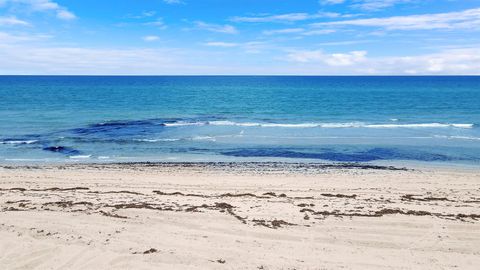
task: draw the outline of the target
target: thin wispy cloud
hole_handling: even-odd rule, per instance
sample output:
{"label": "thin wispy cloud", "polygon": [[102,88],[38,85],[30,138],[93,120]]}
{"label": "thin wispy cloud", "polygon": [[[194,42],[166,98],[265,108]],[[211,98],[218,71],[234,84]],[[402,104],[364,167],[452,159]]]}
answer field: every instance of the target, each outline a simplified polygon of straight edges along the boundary
{"label": "thin wispy cloud", "polygon": [[163,2],[167,4],[172,4],[170,5],[175,4],[184,4],[184,2],[180,0],[163,0]]}
{"label": "thin wispy cloud", "polygon": [[340,4],[345,2],[345,0],[320,0],[319,3],[323,5],[331,5]]}
{"label": "thin wispy cloud", "polygon": [[417,15],[397,16],[381,18],[376,18],[360,19],[317,23],[310,25],[315,27],[334,26],[351,26],[374,27],[383,28],[387,30],[420,30],[443,29],[476,29],[480,28],[480,8],[478,8],[455,12]]}
{"label": "thin wispy cloud", "polygon": [[0,26],[19,26],[17,25],[23,26],[27,26],[31,25],[27,22],[19,19],[14,16],[8,16],[6,17],[0,17]]}
{"label": "thin wispy cloud", "polygon": [[163,18],[157,18],[157,19],[153,21],[145,22],[144,25],[158,27],[156,28],[162,29],[166,29],[167,27],[168,26],[164,23]]}
{"label": "thin wispy cloud", "polygon": [[230,42],[215,41],[213,42],[207,42],[203,43],[204,46],[222,48],[236,48],[240,49],[243,53],[252,54],[256,54],[260,53],[268,47],[268,43],[262,41],[258,41],[242,42],[238,43]]}
{"label": "thin wispy cloud", "polygon": [[285,29],[267,30],[263,31],[263,34],[268,35],[285,34],[290,34],[306,32],[304,28],[285,28]]}
{"label": "thin wispy cloud", "polygon": [[4,6],[12,5],[23,6],[34,12],[51,12],[55,13],[57,18],[64,20],[71,20],[76,19],[76,15],[65,7],[60,5],[56,2],[49,0],[2,0],[0,3]]}
{"label": "thin wispy cloud", "polygon": [[322,35],[328,34],[336,32],[336,30],[332,29],[319,29],[321,30],[315,29],[310,29],[308,30],[304,28],[286,28],[284,29],[266,30],[262,32],[265,35],[280,35],[293,34],[297,34],[305,36],[309,36]]}
{"label": "thin wispy cloud", "polygon": [[321,18],[337,18],[351,15],[343,15],[338,13],[330,12],[320,12],[315,14],[303,13],[291,13],[274,15],[254,16],[246,16],[244,17],[238,16],[230,18],[230,21],[234,22],[255,23],[259,23],[274,22],[283,23],[301,21],[316,19]]}
{"label": "thin wispy cloud", "polygon": [[310,36],[323,35],[334,33],[337,31],[333,29],[321,29],[319,30],[311,30],[303,32],[302,35],[306,36]]}
{"label": "thin wispy cloud", "polygon": [[347,41],[343,41],[325,42],[315,44],[318,46],[345,46],[358,44],[367,43],[373,42],[375,40],[348,40]]}
{"label": "thin wispy cloud", "polygon": [[[137,74],[168,73],[174,69],[178,72],[183,68],[186,70],[189,68],[177,63],[181,60],[174,50],[162,49],[105,49],[73,47],[34,47],[27,44],[11,46],[0,45],[0,57],[3,63],[0,67],[0,72],[3,74],[70,74]],[[29,63],[27,69],[23,66],[25,62]],[[7,66],[11,70],[6,70]]]}
{"label": "thin wispy cloud", "polygon": [[142,38],[144,41],[149,42],[156,41],[160,39],[158,36],[154,35],[150,35],[146,36],[142,37]]}
{"label": "thin wispy cloud", "polygon": [[349,0],[351,1],[343,0],[321,0],[318,2],[322,5],[334,5],[343,4],[349,2],[349,6],[353,8],[360,9],[368,11],[376,11],[384,9],[399,4],[403,4],[417,2],[413,0]]}
{"label": "thin wispy cloud", "polygon": [[202,21],[195,21],[194,23],[196,27],[196,28],[207,31],[214,32],[229,34],[236,34],[239,32],[238,31],[234,26],[230,25],[224,25],[207,23]]}
{"label": "thin wispy cloud", "polygon": [[53,37],[51,35],[39,34],[27,35],[29,34],[13,34],[5,32],[0,32],[0,43],[5,44],[11,44],[16,43],[36,41],[48,39]]}
{"label": "thin wispy cloud", "polygon": [[363,0],[361,1],[357,1],[352,4],[351,7],[357,8],[369,11],[376,11],[384,9],[399,4],[403,4],[415,2],[416,1],[410,0]]}
{"label": "thin wispy cloud", "polygon": [[156,15],[156,11],[144,11],[140,14],[134,15],[129,15],[125,16],[126,18],[135,19],[142,19],[152,17]]}
{"label": "thin wispy cloud", "polygon": [[206,46],[215,47],[219,47],[228,48],[240,46],[239,45],[238,43],[226,42],[207,42],[203,44]]}

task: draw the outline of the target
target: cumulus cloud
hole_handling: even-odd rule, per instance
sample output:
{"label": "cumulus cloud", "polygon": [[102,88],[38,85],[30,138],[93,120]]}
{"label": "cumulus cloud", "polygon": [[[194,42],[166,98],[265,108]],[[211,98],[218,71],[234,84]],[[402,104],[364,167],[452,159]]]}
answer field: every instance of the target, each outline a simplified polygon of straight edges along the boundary
{"label": "cumulus cloud", "polygon": [[480,49],[476,48],[465,48],[463,49],[453,49],[431,54],[416,56],[394,57],[389,57],[377,60],[375,72],[381,72],[381,65],[385,66],[387,71],[393,72],[396,66],[401,68],[402,73],[414,75],[421,74],[459,74],[480,75]]}
{"label": "cumulus cloud", "polygon": [[288,55],[288,59],[295,62],[300,62],[304,63],[313,62],[320,62],[326,64],[330,66],[350,66],[365,61],[367,53],[366,51],[354,51],[346,53],[339,53],[327,54],[320,50],[313,50],[311,51],[298,51],[292,52]]}
{"label": "cumulus cloud", "polygon": [[223,33],[228,34],[236,34],[239,32],[238,31],[234,26],[228,25],[222,25],[206,23],[202,21],[198,21],[194,22],[196,27],[199,29],[205,30],[207,31]]}
{"label": "cumulus cloud", "polygon": [[340,21],[315,23],[311,25],[315,27],[334,26],[351,26],[374,27],[383,28],[389,30],[420,30],[443,29],[480,29],[480,8],[475,9],[470,9],[457,12],[415,15],[399,16],[380,18],[357,19]]}
{"label": "cumulus cloud", "polygon": [[413,56],[372,57],[367,57],[367,51],[355,51],[344,53],[335,53],[329,54],[320,50],[302,51],[296,51],[288,53],[286,60],[291,62],[300,64],[296,70],[302,71],[302,74],[343,74],[366,75],[442,75],[453,74],[476,75],[480,75],[480,49],[476,48],[464,48],[462,49],[451,49],[435,53]]}

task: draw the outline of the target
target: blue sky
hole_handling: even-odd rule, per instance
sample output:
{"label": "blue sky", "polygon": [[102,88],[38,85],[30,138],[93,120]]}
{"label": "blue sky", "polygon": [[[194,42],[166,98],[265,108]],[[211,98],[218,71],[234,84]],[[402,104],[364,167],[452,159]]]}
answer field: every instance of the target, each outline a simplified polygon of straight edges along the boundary
{"label": "blue sky", "polygon": [[369,75],[480,74],[480,0],[234,0],[63,0],[0,0],[0,74],[143,74],[147,75],[178,74],[232,74]]}

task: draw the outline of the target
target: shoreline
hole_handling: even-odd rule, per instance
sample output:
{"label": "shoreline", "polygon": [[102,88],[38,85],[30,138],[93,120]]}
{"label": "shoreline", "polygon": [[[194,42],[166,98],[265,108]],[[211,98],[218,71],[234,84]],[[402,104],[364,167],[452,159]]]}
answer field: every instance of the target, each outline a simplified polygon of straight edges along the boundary
{"label": "shoreline", "polygon": [[166,162],[126,162],[92,163],[51,163],[39,164],[35,163],[29,164],[0,164],[0,168],[9,169],[23,169],[21,168],[32,169],[65,168],[67,167],[76,168],[97,168],[102,167],[106,168],[113,167],[134,168],[138,167],[155,168],[201,168],[216,169],[220,170],[225,169],[237,169],[241,172],[247,171],[267,169],[274,169],[285,172],[297,172],[302,169],[309,170],[318,171],[330,169],[345,169],[376,170],[401,170],[406,171],[411,169],[405,167],[401,167],[386,165],[379,165],[373,164],[352,162],[346,163],[330,163],[308,162],[265,162],[261,161],[257,162],[247,162],[243,161],[239,162],[182,162],[168,161]]}
{"label": "shoreline", "polygon": [[30,169],[39,169],[65,167],[76,168],[86,168],[90,167],[97,168],[102,167],[106,168],[113,167],[133,168],[137,167],[168,168],[174,168],[178,169],[187,168],[204,168],[217,171],[228,170],[233,170],[240,173],[254,172],[260,170],[277,171],[285,173],[289,171],[296,173],[304,171],[311,173],[320,172],[324,170],[344,169],[375,170],[380,170],[423,171],[451,171],[480,172],[480,164],[448,163],[403,161],[397,162],[384,161],[382,162],[322,162],[314,161],[310,162],[296,161],[144,161],[102,162],[83,162],[73,161],[71,162],[18,162],[0,163],[0,168],[9,169],[19,169],[23,168]]}
{"label": "shoreline", "polygon": [[170,163],[88,164],[41,166],[0,166],[0,268],[46,269],[62,267],[72,269],[129,269],[133,268],[152,269],[164,268],[177,269],[391,269],[417,268],[428,269],[475,269],[480,263],[480,207],[479,170],[423,169],[380,167],[352,167],[327,164],[243,163]]}

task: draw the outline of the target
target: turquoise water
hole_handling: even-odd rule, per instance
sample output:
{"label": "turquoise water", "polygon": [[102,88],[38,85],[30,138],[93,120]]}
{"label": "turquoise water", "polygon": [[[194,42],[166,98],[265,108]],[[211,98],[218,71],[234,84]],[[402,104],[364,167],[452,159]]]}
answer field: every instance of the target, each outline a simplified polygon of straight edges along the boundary
{"label": "turquoise water", "polygon": [[0,162],[33,161],[37,162],[164,161],[213,161],[260,160],[366,162],[407,160],[411,161],[480,164],[480,77],[276,77],[236,76],[122,77],[58,76],[0,76]]}

